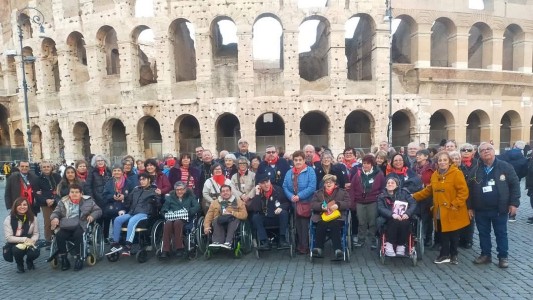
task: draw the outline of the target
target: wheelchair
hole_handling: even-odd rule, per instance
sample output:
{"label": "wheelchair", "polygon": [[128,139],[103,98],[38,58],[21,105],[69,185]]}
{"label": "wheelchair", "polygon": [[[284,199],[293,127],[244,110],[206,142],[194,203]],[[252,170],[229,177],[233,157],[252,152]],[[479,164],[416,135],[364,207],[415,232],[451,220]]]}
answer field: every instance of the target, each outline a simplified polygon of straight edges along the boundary
{"label": "wheelchair", "polygon": [[[104,255],[104,238],[102,228],[95,222],[93,222],[88,224],[82,238],[82,243],[80,246],[80,250],[79,254],[82,261],[86,262],[88,266],[94,266],[98,260],[102,259]],[[52,268],[56,269],[59,264],[58,256],[59,252],[54,232],[52,238],[49,257],[45,261],[50,263]],[[67,252],[71,254],[75,254],[73,242],[67,240]]]}
{"label": "wheelchair", "polygon": [[[191,260],[196,259],[198,255],[198,249],[197,244],[196,237],[198,233],[197,231],[201,229],[198,225],[198,218],[195,216],[193,219],[188,221],[184,226],[184,232],[183,236],[184,242],[184,249],[186,252],[186,257]],[[164,226],[167,221],[165,219],[161,219],[156,221],[152,228],[152,242],[154,246],[156,257],[160,257],[162,252],[163,244],[163,239],[162,237],[164,229]]]}
{"label": "wheelchair", "polygon": [[[239,226],[234,235],[231,248],[235,258],[241,258],[245,254],[249,254],[252,250],[252,246],[253,241],[252,236],[252,231],[250,223],[246,220],[241,220]],[[204,253],[203,254],[206,259],[210,259],[214,252],[218,250],[212,249],[208,247],[211,241],[211,234],[204,234],[204,221],[205,219],[202,215],[198,220],[196,235],[196,240],[198,249],[200,253]]]}
{"label": "wheelchair", "polygon": [[384,230],[385,224],[379,228],[380,235],[378,247],[380,260],[382,264],[385,264],[387,258],[409,258],[411,261],[413,266],[417,265],[418,260],[421,260],[424,253],[424,234],[422,222],[418,215],[413,215],[413,217],[409,220],[410,224],[410,231],[408,237],[408,241],[406,247],[406,255],[402,256],[389,257],[385,255],[385,251],[386,235]]}
{"label": "wheelchair", "polygon": [[[341,214],[344,218],[344,223],[342,227],[341,238],[341,245],[343,253],[343,261],[349,262],[352,250],[352,237],[351,214],[351,210],[347,210]],[[309,249],[310,247],[309,256],[310,262],[312,262],[317,258],[313,256],[313,251],[312,251],[315,247],[316,227],[316,223],[312,221],[311,217],[309,228]],[[327,234],[326,243],[329,239]],[[326,235],[330,230],[328,229]]]}
{"label": "wheelchair", "polygon": [[[139,221],[135,229],[135,236],[132,244],[131,255],[135,255],[136,259],[139,263],[145,263],[148,259],[148,252],[153,251],[156,253],[161,250],[163,230],[163,226],[154,226],[159,221],[163,221],[158,214],[154,216],[150,216],[146,219]],[[116,252],[106,255],[108,261],[115,262],[119,260],[121,253]],[[128,222],[126,222],[122,225],[121,232],[121,241],[126,240],[127,226]]]}
{"label": "wheelchair", "polygon": [[[287,238],[289,245],[289,256],[294,259],[296,247],[296,238],[295,234],[296,230],[294,224],[294,219],[291,212],[289,216],[289,221],[285,237]],[[279,226],[264,226],[267,233],[268,241],[270,245],[271,249],[275,249],[280,237],[279,236]],[[253,227],[252,238],[252,247],[256,258],[260,260],[262,253],[269,251],[267,250],[258,250],[259,242],[257,235],[257,230]]]}

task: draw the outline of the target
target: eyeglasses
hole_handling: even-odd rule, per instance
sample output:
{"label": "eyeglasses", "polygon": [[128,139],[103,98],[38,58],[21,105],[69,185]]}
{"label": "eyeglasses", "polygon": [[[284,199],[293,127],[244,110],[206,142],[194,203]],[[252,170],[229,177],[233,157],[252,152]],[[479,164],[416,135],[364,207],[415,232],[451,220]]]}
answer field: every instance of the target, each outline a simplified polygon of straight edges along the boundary
{"label": "eyeglasses", "polygon": [[479,149],[480,152],[484,152],[494,150],[494,148],[490,147],[487,148]]}
{"label": "eyeglasses", "polygon": [[473,152],[473,149],[462,149],[459,151],[464,152]]}
{"label": "eyeglasses", "polygon": [[269,154],[274,154],[277,152],[275,151],[267,151],[264,153]]}

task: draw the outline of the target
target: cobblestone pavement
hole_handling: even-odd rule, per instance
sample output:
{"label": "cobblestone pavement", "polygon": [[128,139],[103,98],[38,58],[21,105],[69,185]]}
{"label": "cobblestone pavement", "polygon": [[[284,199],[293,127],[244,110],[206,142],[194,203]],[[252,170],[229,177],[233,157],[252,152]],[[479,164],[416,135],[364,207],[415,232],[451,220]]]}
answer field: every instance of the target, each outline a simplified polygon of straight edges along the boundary
{"label": "cobblestone pavement", "polygon": [[[436,265],[431,262],[438,252],[428,251],[416,267],[412,266],[410,261],[405,259],[392,259],[382,266],[376,252],[369,249],[356,249],[350,263],[332,262],[326,259],[310,263],[307,257],[300,256],[290,259],[285,252],[272,252],[259,260],[250,254],[241,259],[234,259],[222,254],[207,260],[201,258],[191,261],[174,260],[163,263],[151,256],[147,263],[139,264],[134,257],[122,258],[117,262],[111,263],[104,259],[92,267],[85,267],[81,272],[54,270],[44,261],[49,252],[42,249],[41,256],[36,262],[37,270],[20,274],[15,273],[15,263],[0,262],[0,288],[6,297],[48,299],[193,299],[388,299],[533,299],[532,225],[526,223],[528,217],[533,216],[533,212],[529,204],[529,199],[524,192],[516,223],[509,224],[510,249],[510,268],[500,270],[494,261],[491,265],[476,266],[471,262],[479,252],[477,236],[472,250],[460,250],[459,265]],[[8,213],[2,207],[0,217],[2,222]],[[0,199],[4,194],[4,183],[0,182]],[[0,237],[4,240],[3,230]]]}

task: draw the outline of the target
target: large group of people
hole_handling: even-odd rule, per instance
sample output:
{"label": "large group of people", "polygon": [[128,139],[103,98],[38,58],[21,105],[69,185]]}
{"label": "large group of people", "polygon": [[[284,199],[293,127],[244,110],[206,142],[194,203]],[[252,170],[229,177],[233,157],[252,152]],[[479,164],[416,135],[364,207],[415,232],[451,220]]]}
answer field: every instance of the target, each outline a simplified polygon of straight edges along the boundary
{"label": "large group of people", "polygon": [[[209,247],[232,249],[231,241],[240,223],[248,220],[256,234],[258,250],[269,250],[271,246],[265,227],[278,227],[278,249],[289,248],[288,226],[291,217],[294,221],[297,253],[323,257],[327,234],[331,239],[333,259],[341,259],[345,253],[340,241],[344,221],[351,216],[353,247],[376,249],[379,235],[384,233],[387,238],[383,246],[386,256],[405,256],[407,241],[411,229],[410,220],[417,214],[424,229],[424,245],[441,251],[433,262],[459,264],[459,247],[471,248],[475,225],[478,229],[481,253],[473,262],[481,265],[491,262],[491,228],[496,236],[499,268],[508,268],[508,249],[507,222],[513,220],[520,202],[519,180],[525,176],[533,207],[533,166],[524,155],[525,143],[518,141],[512,149],[497,157],[492,143],[483,142],[477,147],[467,143],[459,146],[453,141],[443,141],[438,149],[426,149],[423,144],[410,143],[405,153],[397,151],[385,142],[366,154],[361,150],[348,147],[336,157],[328,148],[307,145],[288,156],[273,145],[266,146],[263,157],[249,151],[248,140],[240,139],[235,154],[224,150],[217,160],[209,149],[197,146],[194,155],[184,153],[177,157],[165,155],[163,159],[136,160],[129,155],[113,167],[104,155],[94,155],[90,161],[80,160],[55,172],[51,162],[41,162],[39,175],[30,172],[30,164],[23,160],[6,181],[5,204],[10,213],[4,222],[6,245],[17,264],[17,273],[26,271],[22,258],[26,257],[26,270],[36,269],[33,260],[40,254],[36,245],[39,236],[37,216],[42,215],[45,245],[49,247],[54,233],[62,271],[70,268],[65,242],[70,241],[78,248],[88,223],[99,222],[110,253],[130,254],[137,224],[155,213],[164,216],[171,212],[179,212],[179,217],[167,220],[164,226],[161,259],[167,259],[174,251],[180,257],[183,253],[183,230],[199,213],[205,216],[203,232],[211,237]],[[80,270],[83,266],[78,253],[74,253],[74,270]],[[312,250],[309,241],[310,221],[316,229]],[[126,237],[121,239],[121,227],[127,223]]]}

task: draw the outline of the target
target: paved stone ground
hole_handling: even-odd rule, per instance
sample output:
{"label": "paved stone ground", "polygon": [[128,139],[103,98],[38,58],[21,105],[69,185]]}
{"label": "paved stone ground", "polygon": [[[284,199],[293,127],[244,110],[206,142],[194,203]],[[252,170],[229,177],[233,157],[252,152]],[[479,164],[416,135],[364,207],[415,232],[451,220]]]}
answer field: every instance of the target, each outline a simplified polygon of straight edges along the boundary
{"label": "paved stone ground", "polygon": [[[380,263],[377,253],[368,249],[357,249],[350,263],[332,262],[326,259],[311,264],[306,257],[299,256],[291,260],[285,252],[272,252],[259,261],[252,254],[240,259],[234,259],[222,254],[206,260],[158,262],[152,255],[147,263],[139,264],[132,256],[111,264],[106,260],[100,261],[93,267],[86,267],[81,272],[53,270],[44,261],[48,254],[44,249],[36,263],[37,270],[20,274],[15,273],[15,265],[0,261],[0,289],[6,297],[51,299],[179,299],[349,299],[533,299],[532,225],[526,224],[527,218],[533,215],[528,198],[524,191],[517,221],[509,225],[510,245],[510,267],[505,270],[499,269],[496,264],[477,266],[471,262],[479,252],[477,236],[473,250],[460,250],[460,265],[436,265],[431,262],[438,252],[427,251],[421,262],[414,268],[407,259],[391,259],[384,266]],[[2,207],[0,214],[2,222],[8,213]],[[4,199],[3,181],[0,185],[0,199]],[[4,239],[2,230],[0,238]]]}

